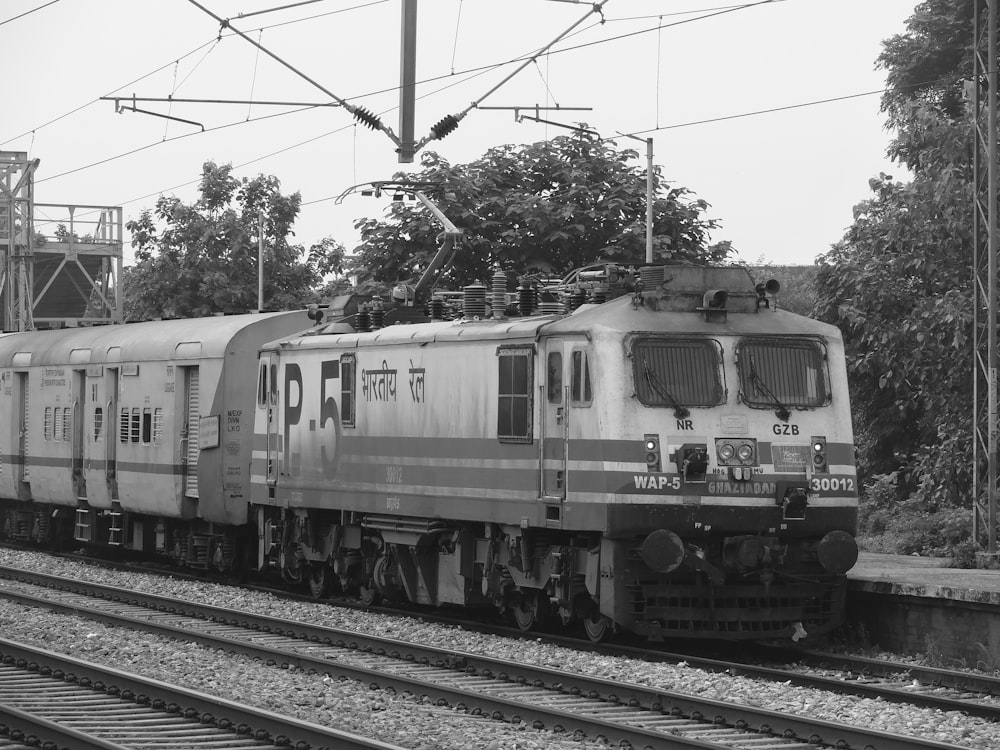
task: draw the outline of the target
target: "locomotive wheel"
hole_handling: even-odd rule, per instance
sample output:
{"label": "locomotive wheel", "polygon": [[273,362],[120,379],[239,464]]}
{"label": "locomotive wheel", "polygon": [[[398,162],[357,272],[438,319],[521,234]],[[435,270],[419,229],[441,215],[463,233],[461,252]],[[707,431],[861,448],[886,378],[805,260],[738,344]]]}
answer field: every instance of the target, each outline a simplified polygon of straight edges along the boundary
{"label": "locomotive wheel", "polygon": [[587,614],[583,619],[584,629],[590,641],[597,643],[601,642],[609,635],[611,628],[611,621],[605,616],[601,614],[595,607],[593,611]]}
{"label": "locomotive wheel", "polygon": [[381,555],[375,562],[373,567],[372,584],[379,594],[382,601],[389,602],[394,602],[402,600],[401,591],[393,574],[392,567],[390,560],[386,555]]}
{"label": "locomotive wheel", "polygon": [[534,595],[528,592],[523,592],[517,599],[512,608],[512,612],[516,623],[519,629],[524,632],[530,631],[537,624],[537,609]]}
{"label": "locomotive wheel", "polygon": [[301,556],[297,545],[287,545],[281,552],[279,562],[283,581],[287,584],[292,585],[300,585],[303,581],[303,560]]}
{"label": "locomotive wheel", "polygon": [[359,587],[359,598],[362,604],[367,607],[372,606],[378,603],[380,599],[379,593],[375,586],[373,581],[369,580],[364,584]]}
{"label": "locomotive wheel", "polygon": [[331,590],[331,582],[332,574],[327,565],[323,563],[319,563],[310,565],[309,576],[309,587],[311,595],[315,598],[319,599],[327,597]]}

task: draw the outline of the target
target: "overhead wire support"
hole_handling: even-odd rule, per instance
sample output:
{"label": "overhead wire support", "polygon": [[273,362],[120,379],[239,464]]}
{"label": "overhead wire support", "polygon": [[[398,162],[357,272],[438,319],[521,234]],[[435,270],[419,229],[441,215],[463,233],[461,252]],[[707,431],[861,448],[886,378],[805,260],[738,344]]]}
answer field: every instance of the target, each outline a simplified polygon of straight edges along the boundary
{"label": "overhead wire support", "polygon": [[115,99],[115,105],[116,113],[120,113],[124,111],[131,111],[137,113],[145,114],[167,120],[180,122],[193,125],[199,127],[203,133],[206,127],[198,122],[181,118],[174,116],[143,109],[137,108],[134,103],[130,106],[121,104],[119,99]]}
{"label": "overhead wire support", "polygon": [[459,113],[447,115],[431,127],[431,132],[416,144],[414,151],[418,151],[429,142],[436,139],[440,140],[455,130],[463,118],[472,110],[480,107],[482,102],[498,90],[516,76],[529,65],[533,64],[541,56],[547,52],[556,44],[567,36],[595,12],[603,17],[603,8],[609,0],[603,0],[593,4],[588,12],[555,38],[532,55],[507,76],[491,88],[484,94]]}
{"label": "overhead wire support", "polygon": [[571,125],[541,118],[537,116],[525,115],[519,115],[515,113],[515,118],[518,123],[528,120],[542,124],[565,128],[571,130],[582,133],[588,133],[596,136],[599,138],[603,137],[598,131],[585,127],[581,124]]}
{"label": "overhead wire support", "polygon": [[205,104],[221,104],[267,106],[321,107],[340,107],[337,102],[308,102],[278,101],[247,99],[222,99],[167,97],[140,97],[135,95],[127,97],[103,96],[98,98],[103,101],[114,101],[117,109],[118,103],[123,100],[134,102],[163,102]]}
{"label": "overhead wire support", "polygon": [[359,107],[338,96],[318,82],[257,42],[246,34],[232,26],[230,19],[224,19],[205,7],[195,0],[189,0],[189,2],[217,21],[220,25],[220,29],[228,29],[324,93],[348,111],[360,122],[375,130],[381,130],[399,147],[400,140],[393,131],[374,114],[363,107]]}
{"label": "overhead wire support", "polygon": [[324,0],[300,0],[302,1],[293,3],[246,13],[239,13],[236,17],[243,19],[258,15],[289,9],[305,5],[313,4],[317,2],[321,2]]}
{"label": "overhead wire support", "polygon": [[[478,108],[481,110],[502,110],[513,111],[516,120],[527,119],[537,119],[542,111],[592,111],[593,107],[570,107],[558,105],[536,105],[518,106],[483,106]],[[535,116],[523,115],[519,114],[522,110],[535,112]]]}

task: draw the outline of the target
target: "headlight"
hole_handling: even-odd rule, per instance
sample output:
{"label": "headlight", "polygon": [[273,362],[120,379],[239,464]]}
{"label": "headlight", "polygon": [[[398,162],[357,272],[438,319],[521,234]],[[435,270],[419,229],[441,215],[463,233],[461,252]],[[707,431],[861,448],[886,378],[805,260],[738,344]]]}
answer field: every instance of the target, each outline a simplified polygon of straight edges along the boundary
{"label": "headlight", "polygon": [[718,456],[723,461],[729,461],[735,456],[735,447],[730,443],[720,443],[718,447]]}
{"label": "headlight", "polygon": [[753,446],[747,443],[745,443],[740,445],[737,451],[737,455],[740,460],[744,462],[750,462],[754,457],[754,450]]}

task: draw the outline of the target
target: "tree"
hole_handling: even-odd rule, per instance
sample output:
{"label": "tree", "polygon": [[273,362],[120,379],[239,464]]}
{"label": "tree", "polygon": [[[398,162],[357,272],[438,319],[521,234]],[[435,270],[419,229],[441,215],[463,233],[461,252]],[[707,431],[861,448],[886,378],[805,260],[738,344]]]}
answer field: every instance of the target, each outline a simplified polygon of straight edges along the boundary
{"label": "tree", "polygon": [[244,312],[257,309],[259,209],[263,209],[265,258],[264,298],[267,309],[296,309],[316,300],[313,290],[325,274],[343,272],[344,248],[328,237],[305,252],[301,246],[289,244],[288,239],[300,206],[300,194],[281,195],[279,181],[271,175],[239,180],[231,175],[232,165],[217,165],[211,161],[204,163],[198,201],[188,205],[175,197],[160,196],[153,211],[144,210],[137,219],[127,222],[137,261],[123,272],[125,318],[132,320],[163,316],[196,317],[219,312]]}
{"label": "tree", "polygon": [[908,502],[906,523],[914,526],[916,515],[941,513],[968,503],[971,485],[972,322],[971,267],[972,144],[971,113],[961,95],[971,37],[971,1],[928,0],[916,7],[904,33],[886,41],[877,63],[888,71],[889,86],[882,105],[896,134],[888,151],[912,171],[912,179],[902,183],[883,173],[869,181],[871,195],[854,208],[854,222],[840,242],[818,261],[816,315],[841,327],[847,348],[859,467],[862,478],[874,488],[891,485],[898,501]]}
{"label": "tree", "polygon": [[[493,271],[559,273],[602,259],[641,264],[645,255],[646,178],[644,170],[629,165],[638,155],[634,150],[620,150],[586,130],[523,147],[507,145],[490,149],[482,158],[465,165],[453,165],[432,151],[421,155],[422,172],[412,175],[396,174],[397,181],[413,181],[463,233],[454,263],[445,278],[454,287],[486,279]],[[387,220],[365,219],[356,222],[362,241],[352,268],[362,282],[390,283],[417,278],[437,251],[442,227],[421,205],[400,201],[392,203]],[[726,242],[707,248],[708,233],[718,222],[702,217],[709,205],[682,187],[665,187],[658,169],[655,174],[654,249],[655,259],[722,260],[732,250]]]}

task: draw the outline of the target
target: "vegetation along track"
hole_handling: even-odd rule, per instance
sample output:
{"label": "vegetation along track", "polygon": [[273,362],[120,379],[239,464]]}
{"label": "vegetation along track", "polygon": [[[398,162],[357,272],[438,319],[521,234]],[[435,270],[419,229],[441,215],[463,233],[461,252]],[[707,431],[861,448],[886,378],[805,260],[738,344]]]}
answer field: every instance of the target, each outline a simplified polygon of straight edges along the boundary
{"label": "vegetation along track", "polygon": [[769,748],[831,747],[888,750],[955,747],[947,744],[869,730],[651,688],[351,632],[231,610],[8,568],[0,570],[2,596],[33,606],[42,606],[120,626],[132,627],[258,658],[271,663],[362,681],[374,688],[404,692],[495,718],[607,740],[614,745],[638,748],[683,747],[760,747],[760,741],[770,739]]}
{"label": "vegetation along track", "polygon": [[322,748],[344,750],[401,750],[396,746],[325,728],[182,688],[0,638],[0,735],[10,742],[47,750],[119,750],[154,745],[161,750],[190,750],[225,747],[229,750],[318,750]]}

